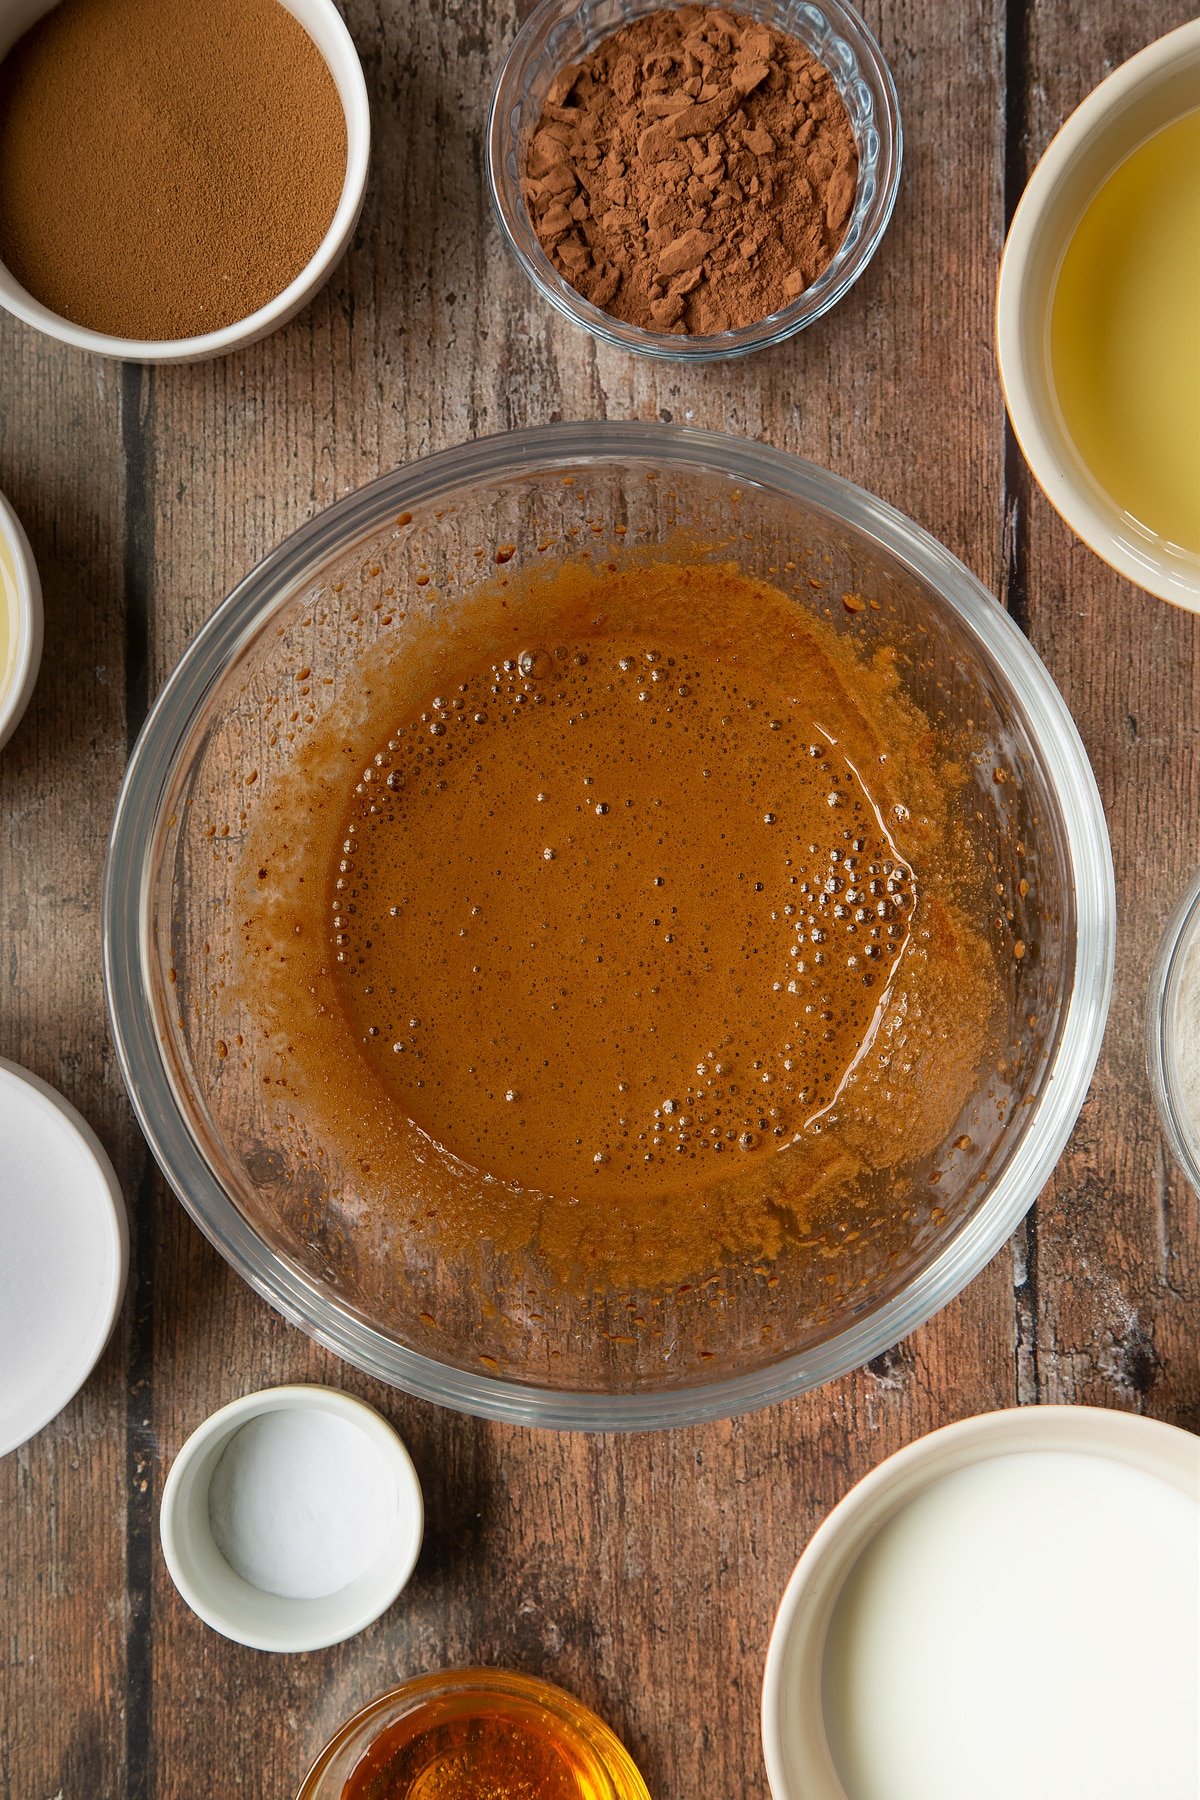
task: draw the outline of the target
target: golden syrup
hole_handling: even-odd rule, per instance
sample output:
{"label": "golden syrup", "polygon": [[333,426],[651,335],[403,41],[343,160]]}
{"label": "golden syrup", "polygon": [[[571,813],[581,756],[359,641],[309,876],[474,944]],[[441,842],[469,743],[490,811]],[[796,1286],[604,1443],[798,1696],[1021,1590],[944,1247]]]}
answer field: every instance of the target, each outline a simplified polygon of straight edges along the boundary
{"label": "golden syrup", "polygon": [[586,1709],[555,1688],[524,1678],[504,1677],[503,1686],[437,1690],[436,1684],[405,1715],[383,1729],[359,1760],[342,1789],[342,1800],[647,1800],[646,1789],[619,1741]]}
{"label": "golden syrup", "polygon": [[1157,132],[1126,158],[1090,201],[1068,245],[1057,283],[1051,317],[1051,361],[1057,396],[1070,437],[1093,478],[1145,533],[1200,556],[1200,112],[1198,108]]}

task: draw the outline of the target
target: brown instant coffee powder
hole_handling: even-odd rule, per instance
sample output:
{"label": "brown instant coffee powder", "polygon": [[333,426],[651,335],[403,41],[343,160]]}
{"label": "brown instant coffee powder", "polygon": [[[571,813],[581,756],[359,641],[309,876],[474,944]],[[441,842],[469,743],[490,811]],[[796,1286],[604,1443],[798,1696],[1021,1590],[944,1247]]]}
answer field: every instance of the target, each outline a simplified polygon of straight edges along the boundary
{"label": "brown instant coffee powder", "polygon": [[0,259],[38,301],[76,324],[121,337],[161,340],[204,334],[242,320],[278,295],[309,263],[332,221],[344,181],[347,151],[345,116],[326,61],[296,19],[274,0],[63,0],[19,41],[0,67]]}
{"label": "brown instant coffee powder", "polygon": [[708,334],[749,326],[795,300],[828,266],[846,233],[856,190],[859,159],[851,121],[831,76],[800,42],[746,17],[715,8],[686,6],[653,12],[605,39],[583,62],[557,75],[528,154],[524,193],[539,240],[560,273],[588,300],[625,322],[655,331]]}

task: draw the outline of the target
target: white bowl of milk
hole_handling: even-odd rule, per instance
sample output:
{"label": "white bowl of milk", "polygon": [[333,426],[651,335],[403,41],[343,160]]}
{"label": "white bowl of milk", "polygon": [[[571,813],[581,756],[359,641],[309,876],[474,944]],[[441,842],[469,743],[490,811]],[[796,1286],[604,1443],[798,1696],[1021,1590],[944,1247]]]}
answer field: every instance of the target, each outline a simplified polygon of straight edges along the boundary
{"label": "white bowl of milk", "polygon": [[1196,1800],[1200,1792],[1200,1438],[1141,1416],[1085,1407],[1045,1406],[988,1414],[934,1432],[883,1462],[834,1509],[808,1545],[781,1602],[767,1658],[762,1709],[764,1750],[773,1800],[1080,1800]]}

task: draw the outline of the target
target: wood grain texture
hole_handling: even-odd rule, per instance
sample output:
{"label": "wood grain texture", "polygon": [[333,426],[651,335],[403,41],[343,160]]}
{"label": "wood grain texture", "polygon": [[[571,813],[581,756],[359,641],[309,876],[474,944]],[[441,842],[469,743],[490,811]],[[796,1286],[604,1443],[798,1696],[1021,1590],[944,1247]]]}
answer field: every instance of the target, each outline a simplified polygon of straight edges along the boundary
{"label": "wood grain texture", "polygon": [[[306,313],[262,345],[219,363],[153,372],[98,365],[0,321],[0,482],[28,523],[47,586],[47,664],[28,718],[0,761],[0,1051],[34,1067],[80,1103],[112,1150],[131,1202],[135,1271],[119,1334],[80,1400],[24,1450],[0,1464],[0,1793],[24,1800],[183,1800],[214,1791],[279,1800],[338,1722],[395,1678],[452,1663],[499,1662],[550,1675],[596,1706],[628,1741],[657,1800],[766,1800],[757,1725],[762,1662],[775,1606],[798,1553],[828,1507],[884,1455],[935,1425],[1019,1400],[1091,1400],[1199,1426],[1196,1202],[1166,1162],[1141,1065],[1142,998],[1155,935],[1197,857],[1200,628],[1122,582],[1068,536],[1009,455],[991,345],[991,307],[1007,205],[1058,122],[1108,68],[1185,15],[1177,1],[956,7],[920,0],[866,8],[897,78],[908,141],[898,212],[874,264],[833,315],[797,341],[745,362],[703,370],[663,369],[598,346],[534,300],[490,221],[480,176],[485,99],[518,20],[509,0],[351,0],[347,14],[372,90],[376,151],[368,203],[348,259]],[[1117,993],[1101,1068],[1069,1150],[1034,1216],[968,1290],[924,1329],[855,1376],[773,1411],[710,1427],[627,1439],[557,1435],[466,1421],[370,1383],[287,1327],[220,1262],[152,1171],[113,1070],[100,987],[98,898],[105,834],[132,730],[197,628],[239,575],[318,508],[396,463],[475,435],[555,418],[668,418],[760,437],[840,470],[910,512],[1010,601],[1065,692],[1093,756],[1112,828],[1122,906]],[[351,1644],[310,1656],[275,1659],[233,1646],[201,1626],[174,1593],[156,1544],[156,1502],[178,1445],[212,1408],[250,1389],[282,1380],[330,1380],[377,1403],[409,1441],[428,1497],[428,1539],[412,1586],[390,1614]]]}
{"label": "wood grain texture", "polygon": [[[1112,835],[1119,921],[1115,992],[1101,1060],[1080,1124],[1031,1225],[1030,1341],[1036,1398],[1131,1406],[1194,1428],[1200,1406],[1196,1323],[1200,1313],[1197,1201],[1165,1153],[1144,1068],[1144,1011],[1150,966],[1165,919],[1200,857],[1200,621],[1135,590],[1076,541],[1022,470],[1015,488],[1025,625],[1072,709],[1096,772]],[[1034,9],[1027,37],[1023,161],[1039,155],[1061,121],[1105,75],[1149,41],[1191,16],[1184,3],[1156,7],[1153,20],[1140,10],[1073,5]]]}

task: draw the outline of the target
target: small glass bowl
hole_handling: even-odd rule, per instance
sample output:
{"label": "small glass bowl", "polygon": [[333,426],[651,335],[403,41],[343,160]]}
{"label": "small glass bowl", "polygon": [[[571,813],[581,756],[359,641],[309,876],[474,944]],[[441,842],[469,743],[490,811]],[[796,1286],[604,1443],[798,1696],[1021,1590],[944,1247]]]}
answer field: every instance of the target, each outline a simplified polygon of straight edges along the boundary
{"label": "small glass bowl", "polygon": [[1149,1079],[1162,1126],[1173,1155],[1194,1191],[1200,1195],[1200,1104],[1185,1092],[1180,1055],[1182,1039],[1189,1026],[1193,1035],[1200,1034],[1200,1013],[1188,1020],[1184,984],[1191,962],[1200,956],[1200,870],[1197,870],[1166,924],[1151,971],[1146,1019],[1146,1042]]}
{"label": "small glass bowl", "polygon": [[367,1750],[388,1728],[413,1718],[418,1730],[434,1731],[480,1718],[498,1719],[517,1726],[524,1725],[561,1746],[564,1770],[575,1774],[581,1800],[650,1800],[645,1783],[621,1742],[600,1718],[556,1685],[524,1675],[493,1669],[469,1668],[410,1679],[378,1698],[351,1718],[318,1755],[299,1789],[296,1800],[341,1800],[347,1782]]}
{"label": "small glass bowl", "polygon": [[763,319],[735,330],[704,336],[652,331],[620,321],[588,301],[558,272],[538,241],[521,188],[528,144],[540,118],[552,80],[566,66],[581,59],[608,36],[638,18],[662,9],[661,0],[543,0],[521,28],[501,69],[494,94],[487,134],[488,179],[493,204],[509,246],[536,289],[562,314],[609,344],[653,357],[684,362],[706,362],[732,358],[785,341],[827,313],[859,277],[874,254],[893,212],[901,170],[902,132],[896,87],[877,41],[857,14],[840,0],[746,0],[734,9],[800,41],[830,72],[851,118],[860,158],[857,193],[846,236],[828,267],[796,301]]}

